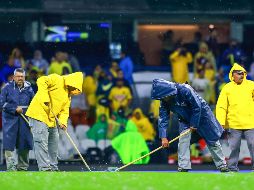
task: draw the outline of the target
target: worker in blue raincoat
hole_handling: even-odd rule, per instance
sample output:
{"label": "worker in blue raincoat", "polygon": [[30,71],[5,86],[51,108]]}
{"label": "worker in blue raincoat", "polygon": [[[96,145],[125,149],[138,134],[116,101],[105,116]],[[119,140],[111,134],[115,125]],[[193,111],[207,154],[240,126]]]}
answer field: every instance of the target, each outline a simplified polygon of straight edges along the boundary
{"label": "worker in blue raincoat", "polygon": [[[24,119],[20,114],[24,114],[34,95],[31,85],[25,81],[25,70],[19,68],[14,71],[14,80],[9,82],[5,85],[1,91],[0,100],[0,107],[2,110],[2,115],[3,137],[3,147],[6,159],[7,171],[27,170],[29,163],[29,150],[32,150],[33,146],[33,141],[29,126]],[[16,165],[15,159],[15,155],[14,150],[17,149],[18,158],[18,162]]]}
{"label": "worker in blue raincoat", "polygon": [[[154,79],[153,82],[151,96],[152,99],[160,100],[160,105],[158,125],[159,129],[159,137],[161,138],[163,147],[168,147],[169,145],[166,136],[169,123],[169,117],[170,111],[174,112],[178,116],[179,122],[179,130],[180,134],[191,128],[197,130],[200,136],[204,138],[211,153],[213,159],[217,168],[222,172],[229,172],[228,168],[226,164],[225,158],[222,152],[222,148],[219,140],[223,132],[223,129],[213,114],[209,106],[204,99],[199,96],[190,85],[186,84],[180,84],[172,82],[167,81],[162,79]],[[191,133],[188,133],[179,139],[178,150],[178,171],[185,172],[191,169],[190,154],[190,145]]]}

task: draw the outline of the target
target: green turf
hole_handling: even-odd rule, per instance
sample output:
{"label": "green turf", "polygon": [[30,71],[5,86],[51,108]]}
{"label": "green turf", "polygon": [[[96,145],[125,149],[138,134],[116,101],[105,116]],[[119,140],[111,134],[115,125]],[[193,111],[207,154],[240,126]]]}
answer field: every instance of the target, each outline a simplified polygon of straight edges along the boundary
{"label": "green turf", "polygon": [[247,189],[254,190],[254,173],[180,173],[171,173],[149,172],[71,172],[0,172],[0,190],[55,190],[53,189],[62,190],[84,190],[89,189],[104,190],[113,190],[117,189],[130,190],[146,190],[160,189],[171,190],[245,190]]}

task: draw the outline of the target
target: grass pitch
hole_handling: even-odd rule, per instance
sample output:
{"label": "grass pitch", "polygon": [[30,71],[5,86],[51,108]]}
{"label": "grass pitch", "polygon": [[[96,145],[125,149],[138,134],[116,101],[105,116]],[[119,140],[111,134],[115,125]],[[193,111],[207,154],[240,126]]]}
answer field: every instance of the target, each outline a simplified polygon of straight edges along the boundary
{"label": "grass pitch", "polygon": [[90,189],[103,190],[121,190],[152,190],[156,189],[181,190],[254,190],[254,173],[177,173],[155,172],[0,172],[0,190],[82,190]]}

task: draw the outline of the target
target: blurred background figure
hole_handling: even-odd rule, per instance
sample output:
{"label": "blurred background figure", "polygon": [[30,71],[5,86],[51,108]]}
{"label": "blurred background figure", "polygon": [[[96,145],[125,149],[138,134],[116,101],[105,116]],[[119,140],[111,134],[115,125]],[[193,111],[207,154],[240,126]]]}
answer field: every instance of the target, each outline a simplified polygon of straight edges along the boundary
{"label": "blurred background figure", "polygon": [[194,78],[191,84],[191,85],[194,89],[200,96],[205,99],[207,103],[208,102],[210,101],[210,87],[209,80],[205,78],[205,70],[203,69],[199,69],[197,72],[197,77]]}
{"label": "blurred background figure", "polygon": [[18,48],[14,48],[11,53],[10,58],[11,56],[14,60],[14,66],[18,68],[18,67],[21,68],[19,67],[25,68],[26,66],[25,61],[22,54],[21,50]]}
{"label": "blurred background figure", "polygon": [[56,52],[55,56],[52,61],[49,67],[48,74],[52,74],[55,73],[59,75],[68,74],[72,73],[72,69],[70,64],[67,62],[68,58],[68,55],[66,53],[59,51],[57,52]]}
{"label": "blurred background figure", "polygon": [[[129,120],[126,125],[125,132],[124,132],[112,140],[112,145],[113,149],[117,152],[123,164],[126,164],[150,152],[149,151],[149,150],[144,139],[140,133],[138,131],[133,121]],[[149,161],[150,157],[148,156],[135,163],[136,164],[147,164]]]}
{"label": "blurred background figure", "polygon": [[166,64],[170,63],[169,62],[168,58],[170,54],[174,51],[175,47],[174,38],[174,32],[171,30],[169,30],[164,33],[160,33],[158,36],[158,38],[162,44],[162,50],[161,55],[162,59],[161,60],[162,64],[166,65]]}
{"label": "blurred background figure", "polygon": [[98,120],[87,132],[87,134],[86,134],[89,139],[92,139],[96,141],[97,142],[102,139],[106,139],[107,137],[108,123],[106,115],[103,114],[98,116]]}
{"label": "blurred background figure", "polygon": [[176,51],[175,51],[171,54],[169,58],[171,63],[172,69],[172,80],[175,82],[180,83],[184,83],[189,81],[189,76],[188,63],[189,65],[192,61],[192,56],[190,52],[188,52],[186,48],[181,45],[180,46]]}
{"label": "blurred background figure", "polygon": [[117,112],[117,111],[119,108],[123,108],[126,111],[131,108],[129,107],[132,99],[132,96],[130,90],[126,87],[124,85],[124,81],[120,79],[119,78],[116,82],[116,86],[112,88],[109,95],[109,99],[111,103],[111,107],[112,111]]}
{"label": "blurred background figure", "polygon": [[13,75],[14,71],[17,67],[15,65],[15,59],[13,57],[9,57],[7,62],[3,67],[1,71],[1,79],[4,83],[8,83],[7,82],[12,80]]}
{"label": "blurred background figure", "polygon": [[131,120],[134,122],[137,128],[139,133],[142,135],[146,142],[147,141],[154,141],[155,136],[156,134],[154,129],[148,118],[145,116],[140,108],[138,108],[134,110],[133,113]]}
{"label": "blurred background figure", "polygon": [[49,65],[47,60],[43,58],[43,55],[41,51],[39,50],[35,50],[34,53],[33,60],[32,58],[30,62],[34,67],[38,68],[39,73],[43,75],[45,75],[47,72]]}
{"label": "blurred background figure", "polygon": [[134,67],[133,63],[131,59],[126,53],[124,50],[121,54],[121,59],[119,63],[119,66],[122,71],[123,71],[124,77],[129,83],[131,85],[132,85],[134,81],[133,80],[133,75],[132,77]]}
{"label": "blurred background figure", "polygon": [[[229,73],[231,68],[235,62],[236,63],[237,63],[244,67],[245,67],[246,61],[246,55],[242,48],[241,49],[240,45],[236,39],[231,39],[229,43],[229,47],[226,49],[225,50],[222,55],[222,64],[223,68],[227,74],[228,73]],[[227,82],[229,82],[229,80],[231,79],[227,78]]]}

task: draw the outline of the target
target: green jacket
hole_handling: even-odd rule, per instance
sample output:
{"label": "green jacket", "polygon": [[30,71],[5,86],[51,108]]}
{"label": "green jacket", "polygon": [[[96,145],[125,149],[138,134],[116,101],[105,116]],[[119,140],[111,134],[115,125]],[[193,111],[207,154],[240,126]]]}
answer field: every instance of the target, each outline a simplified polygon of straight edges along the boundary
{"label": "green jacket", "polygon": [[[103,113],[102,115],[99,116],[98,122],[95,123],[87,132],[87,137],[90,139],[92,139],[96,141],[103,139],[106,139],[108,124],[106,117]],[[103,116],[105,117],[105,121],[103,121],[101,120]]]}
{"label": "green jacket", "polygon": [[[121,159],[123,164],[126,164],[150,152],[147,145],[144,139],[140,133],[138,131],[136,126],[133,121],[129,120],[128,121],[126,127],[126,131],[118,136],[112,140],[112,147],[116,150],[119,155]],[[135,163],[136,164],[146,164],[149,162],[150,158],[148,155],[147,157]]]}

